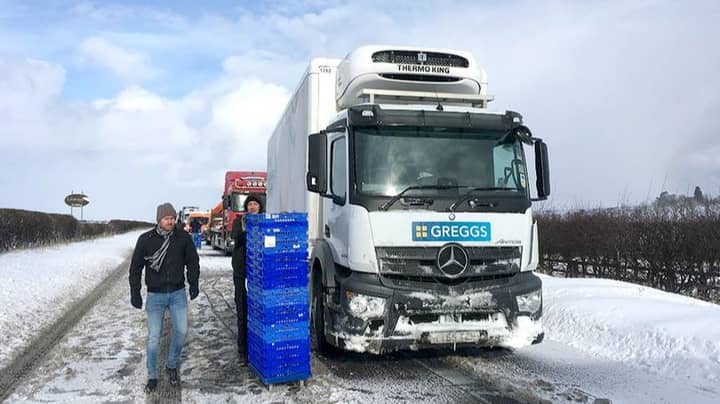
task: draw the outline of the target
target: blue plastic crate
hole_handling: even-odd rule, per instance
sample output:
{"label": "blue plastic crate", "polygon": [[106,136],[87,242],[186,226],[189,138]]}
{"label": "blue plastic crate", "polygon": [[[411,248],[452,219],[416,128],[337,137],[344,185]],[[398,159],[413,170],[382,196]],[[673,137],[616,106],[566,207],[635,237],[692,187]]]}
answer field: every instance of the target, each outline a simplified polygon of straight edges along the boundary
{"label": "blue plastic crate", "polygon": [[247,268],[247,277],[248,285],[252,285],[256,289],[261,289],[268,290],[290,288],[306,287],[309,282],[308,272],[290,275],[282,275],[268,276],[270,275],[255,272],[253,269]]}
{"label": "blue plastic crate", "polygon": [[282,275],[285,274],[292,274],[307,273],[309,269],[307,260],[303,259],[273,260],[254,259],[249,256],[246,262],[246,267],[251,268],[262,273]]}
{"label": "blue plastic crate", "polygon": [[298,303],[305,303],[309,302],[309,291],[308,287],[273,289],[260,289],[249,283],[248,286],[248,301],[252,301],[269,306],[278,305]]}
{"label": "blue plastic crate", "polygon": [[265,341],[250,330],[248,334],[248,359],[251,364],[266,377],[276,377],[296,373],[309,372],[311,360],[309,338],[304,338],[271,342]]}
{"label": "blue plastic crate", "polygon": [[261,226],[247,226],[247,234],[255,236],[276,236],[285,234],[294,237],[303,236],[307,237],[308,231],[307,223],[281,223],[277,224],[271,225],[266,224]]}
{"label": "blue plastic crate", "polygon": [[262,275],[268,277],[275,277],[294,276],[307,275],[309,272],[308,262],[303,259],[296,259],[283,261],[259,260],[248,258],[246,261],[246,268],[253,271],[258,275]]}
{"label": "blue plastic crate", "polygon": [[275,254],[267,253],[261,249],[252,249],[248,248],[246,262],[250,261],[264,265],[282,265],[300,261],[308,262],[308,255],[307,251],[298,251],[281,254]]}
{"label": "blue plastic crate", "polygon": [[267,255],[273,255],[283,253],[290,253],[307,251],[308,247],[307,239],[299,240],[292,240],[288,241],[275,239],[273,246],[265,246],[264,237],[255,239],[251,238],[247,238],[246,248],[249,250],[261,251]]}
{"label": "blue plastic crate", "polygon": [[264,324],[256,320],[250,311],[248,314],[248,330],[252,332],[265,342],[278,342],[288,340],[305,339],[309,339],[310,335],[310,321],[287,323],[269,324],[271,325]]}
{"label": "blue plastic crate", "polygon": [[297,238],[297,237],[308,238],[308,227],[301,225],[284,225],[286,226],[253,227],[247,229],[247,236],[252,237],[271,236]]}
{"label": "blue plastic crate", "polygon": [[[280,244],[286,245],[289,244],[293,244],[308,243],[308,239],[307,236],[293,236],[289,235],[275,236],[260,235],[262,236],[248,235],[246,245],[248,248],[261,249],[275,249]],[[266,237],[271,238],[266,245]]]}
{"label": "blue plastic crate", "polygon": [[286,383],[305,380],[311,378],[311,370],[295,372],[286,374],[282,374],[277,376],[265,376],[252,364],[254,363],[249,363],[249,366],[258,377],[264,385],[269,385],[282,383]]}
{"label": "blue plastic crate", "polygon": [[310,349],[306,346],[305,352],[298,352],[290,354],[278,355],[264,355],[256,348],[249,346],[248,353],[248,360],[264,375],[270,377],[275,377],[288,374],[297,373],[310,370]]}
{"label": "blue plastic crate", "polygon": [[[308,270],[300,269],[294,271],[282,272],[271,270],[264,270],[247,266],[246,270],[248,282],[253,282],[258,283],[259,288],[265,289],[292,288],[307,287]],[[277,286],[273,287],[272,284],[284,284],[289,283],[296,285],[294,286]]]}
{"label": "blue plastic crate", "polygon": [[262,236],[266,235],[277,236],[302,237],[307,237],[308,231],[307,223],[293,223],[291,224],[285,224],[270,226],[255,226],[249,227],[247,231],[249,235],[256,236]]}
{"label": "blue plastic crate", "polygon": [[254,353],[256,357],[271,365],[280,365],[279,361],[285,361],[290,363],[295,362],[304,362],[309,363],[310,357],[310,343],[309,339],[304,339],[287,340],[275,342],[268,342],[264,341],[255,334],[249,331],[248,338],[248,351]]}
{"label": "blue plastic crate", "polygon": [[307,213],[297,212],[290,213],[269,213],[253,215],[247,215],[247,223],[253,225],[257,224],[258,225],[273,223],[277,224],[280,223],[290,223],[303,222],[307,223]]}
{"label": "blue plastic crate", "polygon": [[[280,243],[286,243],[284,244],[295,243],[308,243],[308,239],[307,235],[302,234],[300,235],[296,235],[284,233],[280,233],[277,235],[261,235],[257,234],[248,234],[246,245],[255,248],[277,248],[269,245],[274,245],[276,246]],[[274,244],[265,245],[266,237],[274,238],[274,241],[268,241]]]}
{"label": "blue plastic crate", "polygon": [[292,304],[273,306],[268,306],[254,302],[248,302],[248,313],[256,320],[265,325],[271,325],[285,323],[290,323],[305,322],[309,321],[310,313],[308,303],[298,304]]}

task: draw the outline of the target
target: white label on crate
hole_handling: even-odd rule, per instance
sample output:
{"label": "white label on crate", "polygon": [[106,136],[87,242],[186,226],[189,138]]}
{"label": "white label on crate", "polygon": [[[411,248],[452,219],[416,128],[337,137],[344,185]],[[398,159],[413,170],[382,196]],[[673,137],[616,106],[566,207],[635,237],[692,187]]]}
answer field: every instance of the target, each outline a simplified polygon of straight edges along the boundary
{"label": "white label on crate", "polygon": [[264,239],[264,247],[267,248],[272,248],[276,247],[276,237],[274,236],[265,236]]}

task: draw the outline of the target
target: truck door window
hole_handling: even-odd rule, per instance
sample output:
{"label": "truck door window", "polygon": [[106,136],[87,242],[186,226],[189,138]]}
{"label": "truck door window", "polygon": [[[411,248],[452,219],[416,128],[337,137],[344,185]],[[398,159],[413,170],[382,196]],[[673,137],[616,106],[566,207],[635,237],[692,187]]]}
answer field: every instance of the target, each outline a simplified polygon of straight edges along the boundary
{"label": "truck door window", "polygon": [[512,143],[505,143],[496,145],[493,149],[493,165],[495,182],[494,186],[503,188],[522,189],[526,188],[526,177],[525,168],[522,150],[519,150],[520,146],[517,141]]}
{"label": "truck door window", "polygon": [[344,198],[346,194],[346,139],[343,137],[336,140],[331,143],[331,185],[330,189],[332,194]]}
{"label": "truck door window", "polygon": [[233,193],[231,196],[230,201],[231,201],[230,205],[231,209],[236,212],[240,212],[244,211],[244,202],[248,195],[239,193]]}

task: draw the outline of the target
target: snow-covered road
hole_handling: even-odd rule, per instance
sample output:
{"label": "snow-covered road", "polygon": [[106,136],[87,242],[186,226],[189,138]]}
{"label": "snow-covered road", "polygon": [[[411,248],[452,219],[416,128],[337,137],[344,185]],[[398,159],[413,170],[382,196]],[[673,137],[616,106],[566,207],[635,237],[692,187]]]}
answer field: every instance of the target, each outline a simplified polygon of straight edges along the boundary
{"label": "snow-covered road", "polygon": [[0,254],[0,273],[4,284],[0,290],[0,368],[5,367],[19,350],[28,345],[39,332],[59,318],[74,301],[85,295],[101,282],[110,272],[118,267],[130,254],[138,236],[143,231],[137,231],[115,236],[42,248],[24,250]]}
{"label": "snow-covered road", "polygon": [[[225,402],[376,403],[398,402],[469,403],[511,403],[524,401],[508,399],[508,393],[499,391],[466,369],[458,367],[440,356],[405,354],[382,357],[359,355],[348,355],[335,359],[313,357],[313,377],[304,388],[294,385],[279,385],[268,391],[247,368],[238,365],[235,349],[235,314],[232,305],[232,282],[229,258],[204,249],[201,258],[201,295],[191,303],[191,330],[181,367],[182,389],[172,389],[161,376],[159,393],[146,396],[142,389],[146,376],[144,363],[145,313],[129,307],[127,281],[118,281],[108,293],[49,354],[45,361],[16,389],[9,402],[181,402],[198,403]],[[161,368],[165,356],[161,353]],[[530,397],[516,393],[516,397]]]}
{"label": "snow-covered road", "polygon": [[[558,279],[543,276],[546,340],[541,344],[512,352],[505,350],[466,349],[456,352],[403,353],[384,356],[349,355],[336,359],[313,357],[313,377],[306,387],[280,386],[268,392],[247,369],[237,366],[233,343],[234,321],[230,259],[205,247],[201,257],[201,296],[191,303],[191,332],[183,365],[181,399],[188,402],[409,402],[490,402],[503,395],[515,397],[517,401],[533,401],[533,395],[555,402],[591,402],[605,397],[615,403],[720,403],[720,389],[715,386],[720,376],[720,306],[623,282],[591,279]],[[10,402],[50,402],[146,401],[141,389],[144,379],[144,312],[131,308],[125,278],[109,289],[107,295],[67,334],[11,396]],[[137,233],[90,242],[0,255],[0,272],[13,280],[13,287],[3,289],[0,340],[6,359],[37,331],[40,318],[58,318],[69,302],[83,293],[126,258],[137,237]]]}

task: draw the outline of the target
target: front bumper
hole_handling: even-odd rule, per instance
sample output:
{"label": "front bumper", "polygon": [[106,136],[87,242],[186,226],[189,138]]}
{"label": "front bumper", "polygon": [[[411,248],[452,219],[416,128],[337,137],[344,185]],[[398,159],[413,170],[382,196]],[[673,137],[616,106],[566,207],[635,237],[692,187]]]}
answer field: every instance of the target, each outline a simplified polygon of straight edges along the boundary
{"label": "front bumper", "polygon": [[[328,342],[346,350],[379,354],[399,350],[471,346],[500,346],[517,348],[541,341],[543,337],[541,320],[542,302],[535,312],[523,312],[518,309],[516,297],[541,290],[541,280],[531,272],[520,272],[509,278],[478,283],[466,283],[445,288],[440,292],[436,289],[405,289],[386,287],[376,275],[351,271],[348,277],[336,278],[336,289],[327,298],[325,318]],[[384,298],[385,308],[381,316],[354,315],[349,308],[346,292]]]}

